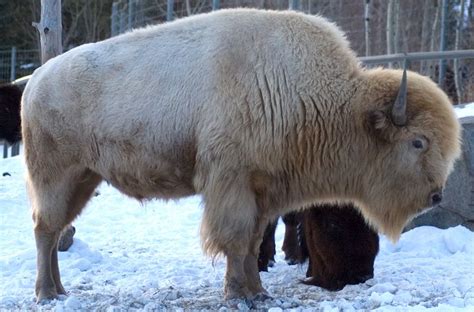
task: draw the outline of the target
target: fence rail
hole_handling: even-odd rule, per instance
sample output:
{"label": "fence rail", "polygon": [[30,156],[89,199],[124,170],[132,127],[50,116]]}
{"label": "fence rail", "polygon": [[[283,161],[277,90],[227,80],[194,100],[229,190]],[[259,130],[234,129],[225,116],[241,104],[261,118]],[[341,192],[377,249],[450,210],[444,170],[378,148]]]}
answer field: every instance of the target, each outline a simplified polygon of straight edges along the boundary
{"label": "fence rail", "polygon": [[402,53],[386,55],[382,55],[363,57],[358,58],[366,65],[382,64],[407,60],[410,61],[442,60],[455,59],[465,59],[474,58],[474,49],[469,50],[446,51],[426,52],[420,52]]}

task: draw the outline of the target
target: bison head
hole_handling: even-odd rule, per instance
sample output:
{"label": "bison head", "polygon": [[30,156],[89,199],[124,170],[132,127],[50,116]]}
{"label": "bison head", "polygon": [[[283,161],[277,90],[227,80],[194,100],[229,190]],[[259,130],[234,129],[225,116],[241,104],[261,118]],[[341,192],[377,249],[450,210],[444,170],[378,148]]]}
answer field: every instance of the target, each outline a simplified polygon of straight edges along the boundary
{"label": "bison head", "polygon": [[368,221],[393,240],[397,240],[406,223],[416,215],[441,201],[443,188],[455,161],[460,154],[460,126],[448,97],[429,79],[412,72],[407,73],[397,70],[374,69],[363,72],[362,76],[363,86],[358,89],[356,100],[362,109],[358,118],[364,131],[364,140],[359,151],[360,162],[368,164],[359,175],[361,187],[358,204]]}

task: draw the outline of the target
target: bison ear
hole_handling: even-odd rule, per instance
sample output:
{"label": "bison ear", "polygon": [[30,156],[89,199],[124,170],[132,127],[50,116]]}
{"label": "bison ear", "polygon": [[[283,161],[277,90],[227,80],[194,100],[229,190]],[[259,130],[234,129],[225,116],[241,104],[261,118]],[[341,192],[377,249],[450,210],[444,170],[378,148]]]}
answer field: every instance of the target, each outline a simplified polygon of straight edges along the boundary
{"label": "bison ear", "polygon": [[379,110],[375,110],[368,113],[367,120],[367,125],[369,129],[376,137],[385,141],[390,141],[391,135],[393,131],[394,126],[392,122],[390,117],[383,111]]}
{"label": "bison ear", "polygon": [[387,116],[383,111],[377,110],[369,113],[368,120],[371,129],[376,131],[380,131],[387,128],[389,126],[390,122],[389,118]]}

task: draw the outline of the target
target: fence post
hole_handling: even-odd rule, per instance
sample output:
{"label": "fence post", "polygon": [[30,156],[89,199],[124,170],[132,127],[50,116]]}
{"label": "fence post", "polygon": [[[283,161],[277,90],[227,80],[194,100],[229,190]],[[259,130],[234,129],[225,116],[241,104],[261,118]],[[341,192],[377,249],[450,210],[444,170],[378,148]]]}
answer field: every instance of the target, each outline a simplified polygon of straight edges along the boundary
{"label": "fence post", "polygon": [[12,81],[16,79],[16,62],[17,50],[15,46],[11,48],[11,60],[10,77],[10,81]]}
{"label": "fence post", "polygon": [[3,144],[3,158],[8,158],[8,145],[6,141],[4,139]]}
{"label": "fence post", "polygon": [[174,0],[167,0],[167,11],[166,20],[168,21],[172,21],[173,19],[174,2]]}
{"label": "fence post", "polygon": [[220,8],[220,0],[212,0],[212,10],[219,10]]}
{"label": "fence post", "polygon": [[117,2],[113,2],[112,6],[111,23],[111,36],[116,36],[118,33],[119,24],[118,20],[118,4]]}
{"label": "fence post", "polygon": [[20,149],[20,144],[17,142],[12,145],[11,155],[12,157],[15,156],[19,155]]}

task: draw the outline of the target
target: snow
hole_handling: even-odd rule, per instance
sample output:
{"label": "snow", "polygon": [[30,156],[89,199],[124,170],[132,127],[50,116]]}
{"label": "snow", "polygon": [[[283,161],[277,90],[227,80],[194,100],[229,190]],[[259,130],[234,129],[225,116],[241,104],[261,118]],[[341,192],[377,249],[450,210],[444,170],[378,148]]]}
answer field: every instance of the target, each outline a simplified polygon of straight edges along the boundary
{"label": "snow", "polygon": [[[225,311],[230,310],[267,310],[272,312],[287,311],[299,312],[308,311],[474,311],[474,233],[461,226],[443,230],[432,227],[419,227],[405,233],[395,246],[384,237],[380,237],[380,251],[375,262],[374,278],[363,284],[349,285],[339,292],[330,292],[314,286],[303,285],[300,281],[305,277],[306,265],[287,266],[281,248],[285,226],[278,226],[276,237],[278,248],[275,267],[261,274],[264,286],[274,298],[265,301],[223,300],[223,281],[226,261],[220,257],[213,261],[202,254],[199,238],[199,224],[202,212],[201,200],[198,195],[177,201],[152,201],[142,204],[121,194],[104,182],[99,188],[100,194],[92,199],[82,214],[74,223],[77,232],[70,251],[58,253],[63,283],[69,295],[37,305],[33,296],[36,270],[36,255],[31,216],[24,181],[25,168],[22,156],[0,160],[0,311],[36,310],[45,311],[85,311],[96,310],[113,312],[130,310],[143,311],[170,310],[178,311],[199,310]],[[459,117],[474,115],[474,103],[456,111]],[[12,176],[2,176],[6,171]]]}
{"label": "snow", "polygon": [[[339,292],[330,292],[317,287],[300,284],[305,275],[306,266],[288,266],[283,259],[284,255],[278,247],[275,267],[261,274],[264,285],[274,298],[265,301],[251,302],[240,300],[224,302],[222,293],[225,262],[221,257],[213,261],[202,255],[199,239],[199,226],[202,210],[200,196],[195,196],[176,201],[152,201],[142,204],[121,194],[105,183],[99,187],[100,195],[93,198],[83,213],[74,223],[77,230],[74,243],[68,252],[59,253],[62,281],[69,294],[37,306],[34,301],[34,287],[36,264],[32,224],[25,187],[23,158],[19,156],[0,160],[0,173],[9,172],[11,176],[0,176],[0,310],[28,310],[32,309],[61,311],[94,310],[114,311],[133,310],[228,310],[311,311],[316,309],[323,311],[407,311],[474,311],[474,233],[460,226],[444,230],[431,227],[420,227],[404,233],[396,246],[381,236],[380,250],[375,263],[375,277],[363,284],[347,286]],[[277,244],[281,246],[285,227],[279,225],[276,236]]]}
{"label": "snow", "polygon": [[469,103],[471,104],[467,104],[459,105],[455,106],[455,110],[458,118],[466,117],[470,116],[474,116],[474,103]]}

